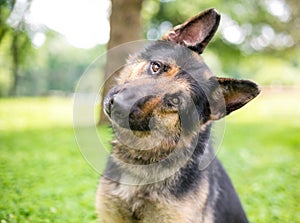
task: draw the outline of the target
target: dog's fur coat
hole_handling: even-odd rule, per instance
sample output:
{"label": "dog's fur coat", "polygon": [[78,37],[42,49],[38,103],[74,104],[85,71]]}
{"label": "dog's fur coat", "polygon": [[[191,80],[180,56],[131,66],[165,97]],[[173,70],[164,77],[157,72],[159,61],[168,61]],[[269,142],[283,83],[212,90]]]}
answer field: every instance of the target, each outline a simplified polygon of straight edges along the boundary
{"label": "dog's fur coat", "polygon": [[209,9],[169,31],[161,40],[151,44],[141,52],[131,57],[119,77],[117,86],[110,90],[104,101],[104,110],[111,121],[116,137],[106,169],[100,181],[96,199],[96,204],[100,223],[225,223],[239,223],[248,222],[238,197],[228,176],[217,158],[209,159],[210,163],[207,167],[203,169],[203,158],[213,154],[210,141],[210,134],[211,122],[221,118],[244,105],[258,95],[259,90],[256,84],[250,81],[225,78],[217,78],[213,76],[200,55],[215,33],[221,16],[213,9]]}

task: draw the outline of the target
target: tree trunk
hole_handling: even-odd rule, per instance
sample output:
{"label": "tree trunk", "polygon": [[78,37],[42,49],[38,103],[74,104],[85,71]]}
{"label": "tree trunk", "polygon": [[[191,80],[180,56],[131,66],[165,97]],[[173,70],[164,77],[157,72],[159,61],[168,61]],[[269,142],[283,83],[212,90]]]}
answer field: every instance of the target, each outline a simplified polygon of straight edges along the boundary
{"label": "tree trunk", "polygon": [[[121,44],[132,41],[140,39],[141,35],[141,29],[140,16],[142,5],[143,0],[111,0],[112,5],[111,9],[110,24],[110,39],[108,43],[108,50],[113,48]],[[106,66],[105,79],[106,80],[105,85],[101,93],[103,98],[111,87],[114,85],[113,80],[116,75],[111,75],[114,70],[114,66],[117,62],[112,60],[111,58],[107,58]],[[100,118],[99,123],[102,124],[107,123],[107,120],[103,112],[103,110],[101,107]],[[113,60],[118,59],[117,57]]]}
{"label": "tree trunk", "polygon": [[16,96],[17,94],[17,89],[19,77],[19,56],[18,39],[18,34],[15,32],[13,35],[12,46],[11,44],[12,60],[12,67],[13,81],[9,94],[11,96]]}

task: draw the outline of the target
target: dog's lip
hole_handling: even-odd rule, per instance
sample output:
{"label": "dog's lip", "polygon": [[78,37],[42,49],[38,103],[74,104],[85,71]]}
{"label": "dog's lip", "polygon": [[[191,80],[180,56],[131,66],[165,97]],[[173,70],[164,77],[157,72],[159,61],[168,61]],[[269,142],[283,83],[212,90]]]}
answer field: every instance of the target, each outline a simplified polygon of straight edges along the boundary
{"label": "dog's lip", "polygon": [[109,117],[110,119],[111,113],[110,111],[105,105],[103,110],[105,115]]}
{"label": "dog's lip", "polygon": [[109,106],[104,105],[103,108],[104,106],[103,110],[106,115],[110,117],[111,113],[110,108],[107,107]]}
{"label": "dog's lip", "polygon": [[111,115],[111,109],[109,103],[109,101],[106,96],[103,103],[103,110],[106,116],[107,115],[109,118]]}

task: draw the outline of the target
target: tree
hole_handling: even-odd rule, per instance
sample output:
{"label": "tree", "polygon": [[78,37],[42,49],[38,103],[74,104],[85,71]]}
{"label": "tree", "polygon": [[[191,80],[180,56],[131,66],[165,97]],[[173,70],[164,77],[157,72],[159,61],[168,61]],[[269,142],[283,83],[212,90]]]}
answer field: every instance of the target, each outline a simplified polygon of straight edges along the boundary
{"label": "tree", "polygon": [[[25,23],[24,16],[27,14],[23,12],[25,12],[29,9],[31,0],[24,2],[23,5],[19,5],[18,7],[25,7],[20,13],[17,8],[16,10],[17,5],[16,1],[15,0],[11,1],[0,1],[0,44],[3,42],[4,38],[8,38],[11,62],[11,68],[13,80],[10,88],[9,95],[14,97],[17,93],[17,89],[19,78],[20,66],[24,63],[27,56],[29,56],[29,51],[31,47],[31,41],[28,35],[27,30],[27,24]],[[13,16],[13,11],[15,13]]]}
{"label": "tree", "polygon": [[[113,48],[121,44],[132,41],[137,40],[141,38],[142,31],[141,24],[141,11],[143,0],[111,0],[112,8],[111,6],[110,27],[110,39],[108,45],[108,50]],[[113,65],[108,58],[107,60],[105,76],[106,82],[104,88],[102,92],[102,98],[108,91],[113,84],[113,79],[109,77]],[[104,114],[101,108],[100,119],[100,124],[104,123],[107,121]]]}

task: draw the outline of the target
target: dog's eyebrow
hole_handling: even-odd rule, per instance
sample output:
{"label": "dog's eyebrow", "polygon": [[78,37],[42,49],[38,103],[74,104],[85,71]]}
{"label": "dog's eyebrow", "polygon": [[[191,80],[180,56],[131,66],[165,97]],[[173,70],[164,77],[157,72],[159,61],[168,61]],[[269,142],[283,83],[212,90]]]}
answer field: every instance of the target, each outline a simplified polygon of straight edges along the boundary
{"label": "dog's eyebrow", "polygon": [[180,67],[178,66],[169,66],[169,70],[168,68],[167,72],[165,72],[165,75],[171,77],[171,76],[174,77],[177,75],[180,70]]}
{"label": "dog's eyebrow", "polygon": [[129,78],[139,76],[140,71],[144,69],[145,66],[147,66],[147,61],[138,61],[136,62],[131,64],[130,73],[129,71],[129,76],[125,78]]}
{"label": "dog's eyebrow", "polygon": [[158,61],[164,64],[171,65],[177,65],[176,61],[172,58],[168,57],[156,56],[155,57],[151,57],[146,59],[148,61]]}

